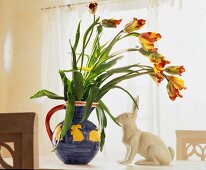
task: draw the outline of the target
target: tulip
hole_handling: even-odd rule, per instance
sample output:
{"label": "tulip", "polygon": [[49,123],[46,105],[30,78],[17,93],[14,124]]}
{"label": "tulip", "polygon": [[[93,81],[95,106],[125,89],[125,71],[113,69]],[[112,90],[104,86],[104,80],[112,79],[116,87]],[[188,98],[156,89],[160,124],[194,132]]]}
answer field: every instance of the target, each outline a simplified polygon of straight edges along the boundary
{"label": "tulip", "polygon": [[161,81],[165,80],[164,79],[164,76],[162,74],[158,73],[154,73],[150,75],[154,81],[158,84],[162,82]]}
{"label": "tulip", "polygon": [[147,57],[148,57],[153,53],[150,51],[146,51],[141,47],[140,49],[139,47],[139,52],[143,55]]}
{"label": "tulip", "polygon": [[89,6],[89,10],[91,14],[95,14],[96,12],[96,8],[97,10],[98,3],[90,3]]}
{"label": "tulip", "polygon": [[180,75],[184,72],[185,72],[185,70],[183,66],[170,66],[166,68],[163,70],[170,74],[174,74],[175,76],[175,74]]}
{"label": "tulip", "polygon": [[122,19],[118,20],[116,20],[112,18],[110,19],[106,19],[102,20],[102,26],[109,28],[116,28],[118,24],[119,25],[121,23]]}
{"label": "tulip", "polygon": [[158,33],[152,32],[144,32],[146,33],[141,33],[139,37],[138,37],[141,44],[144,50],[147,51],[157,52],[158,49],[156,48],[154,48],[154,42],[158,41],[161,37],[162,36]]}
{"label": "tulip", "polygon": [[163,67],[164,69],[165,65],[170,63],[170,61],[166,60],[166,58],[160,54],[156,52],[157,53],[151,53],[149,56],[150,60],[154,65],[154,70],[157,74],[158,72],[161,73],[163,72]]}
{"label": "tulip", "polygon": [[124,28],[124,32],[129,33],[133,32],[134,30],[138,30],[144,25],[146,21],[142,19],[140,19],[134,18],[133,21],[129,22],[131,23],[126,24]]}
{"label": "tulip", "polygon": [[182,97],[180,98],[184,97],[179,93],[179,89],[176,88],[174,84],[170,81],[169,81],[167,85],[167,91],[170,98],[170,99],[174,101],[176,98],[177,97]]}
{"label": "tulip", "polygon": [[173,83],[175,88],[179,90],[186,89],[186,87],[184,85],[184,81],[183,80],[178,78],[179,77],[171,76],[167,76],[168,80],[172,82]]}

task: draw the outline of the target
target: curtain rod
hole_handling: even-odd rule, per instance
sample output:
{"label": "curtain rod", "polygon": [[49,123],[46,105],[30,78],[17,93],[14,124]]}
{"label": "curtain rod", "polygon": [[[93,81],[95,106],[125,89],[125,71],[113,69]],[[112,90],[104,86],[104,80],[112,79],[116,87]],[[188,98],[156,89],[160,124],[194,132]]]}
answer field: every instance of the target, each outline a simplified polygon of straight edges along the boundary
{"label": "curtain rod", "polygon": [[[49,7],[41,8],[41,10],[47,10],[52,9],[65,7],[69,7],[77,5],[89,4],[91,2],[84,2],[80,3],[71,3],[66,5],[62,5]],[[106,2],[109,0],[102,0],[100,1],[91,1],[94,2]]]}

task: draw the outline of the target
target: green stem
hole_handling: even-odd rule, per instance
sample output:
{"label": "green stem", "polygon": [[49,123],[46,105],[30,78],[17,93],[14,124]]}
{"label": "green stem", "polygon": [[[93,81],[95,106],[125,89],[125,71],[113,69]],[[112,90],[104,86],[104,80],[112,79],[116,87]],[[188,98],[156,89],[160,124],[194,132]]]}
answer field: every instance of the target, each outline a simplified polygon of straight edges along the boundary
{"label": "green stem", "polygon": [[[81,64],[80,73],[82,70],[84,59],[84,53],[85,49],[87,46],[89,42],[89,41],[91,38],[93,31],[95,25],[99,24],[98,21],[96,21],[94,20],[92,24],[86,32],[85,35],[86,33],[85,40],[84,38],[83,43],[82,52],[77,61],[78,62],[81,57]],[[87,35],[89,32],[91,33],[90,34],[88,40],[87,39]],[[94,14],[94,19],[95,19],[95,15]],[[90,32],[90,28],[91,28],[91,32]],[[96,19],[99,20],[99,19],[100,18]]]}
{"label": "green stem", "polygon": [[120,71],[115,72],[111,72],[111,73],[110,72],[109,70],[108,72],[109,73],[108,76],[104,77],[104,78],[101,82],[101,83],[97,85],[99,85],[106,81],[106,80],[115,74],[124,73],[130,71],[130,72],[125,75],[125,76],[135,73],[141,73],[141,71],[146,70],[152,70],[150,69],[142,69],[144,68],[137,70],[130,70],[124,71],[118,72]]}
{"label": "green stem", "polygon": [[[94,69],[98,65],[105,61],[105,60],[101,61],[102,58],[100,57],[103,56],[105,52],[107,52],[109,46],[110,47],[116,41],[117,42],[119,40],[119,35],[122,33],[123,33],[123,30],[122,30],[112,40],[109,45],[106,47],[101,54],[98,60],[97,60],[97,62],[94,64]],[[118,39],[117,38],[118,38]],[[101,61],[101,62],[100,61]],[[99,63],[100,62],[100,63]]]}
{"label": "green stem", "polygon": [[123,39],[127,37],[132,36],[138,37],[140,34],[141,33],[131,32],[133,33],[129,33],[124,36],[123,36],[119,39]]}
{"label": "green stem", "polygon": [[126,49],[118,51],[110,55],[110,58],[114,57],[118,55],[126,52],[139,51],[139,49],[137,48],[129,48],[131,49]]}
{"label": "green stem", "polygon": [[[91,31],[88,39],[86,43],[85,44],[85,49],[88,44],[90,40],[93,33],[94,27],[93,27]],[[94,15],[93,19],[94,21],[92,22],[95,22],[95,18],[96,20],[95,15],[94,13],[93,17]]]}
{"label": "green stem", "polygon": [[124,75],[123,75],[112,80],[106,84],[101,88],[101,91],[98,97],[98,99],[100,99],[114,86],[122,81],[132,78],[140,76],[147,74],[150,74],[154,72],[155,71],[146,71],[146,72],[134,74],[129,74],[131,73]]}
{"label": "green stem", "polygon": [[168,82],[170,81],[167,76],[166,74],[162,74],[166,79]]}

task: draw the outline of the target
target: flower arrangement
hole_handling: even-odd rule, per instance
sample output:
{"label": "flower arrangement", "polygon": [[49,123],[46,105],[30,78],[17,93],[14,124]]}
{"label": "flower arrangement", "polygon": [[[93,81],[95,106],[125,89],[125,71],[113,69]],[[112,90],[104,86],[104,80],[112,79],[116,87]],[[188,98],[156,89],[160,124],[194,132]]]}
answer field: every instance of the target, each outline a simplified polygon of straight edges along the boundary
{"label": "flower arrangement", "polygon": [[[60,96],[47,90],[40,90],[30,98],[36,98],[46,96],[51,99],[63,100],[67,101],[66,108],[66,113],[63,127],[61,133],[61,138],[63,138],[69,128],[70,128],[74,113],[75,101],[87,101],[86,106],[82,122],[88,118],[90,109],[93,102],[99,102],[99,106],[96,108],[97,116],[99,121],[101,136],[101,141],[100,145],[102,150],[105,139],[105,129],[107,125],[107,121],[106,114],[108,114],[113,121],[118,124],[106,105],[105,105],[101,98],[108,92],[113,89],[116,88],[120,89],[127,93],[135,103],[136,103],[131,94],[125,89],[119,86],[118,83],[138,76],[149,75],[158,84],[166,79],[168,83],[166,87],[170,99],[174,100],[178,97],[182,97],[179,90],[186,89],[184,81],[175,75],[181,75],[185,70],[183,66],[171,66],[165,67],[166,65],[171,63],[155,48],[155,42],[161,38],[161,34],[154,32],[145,32],[141,33],[136,31],[139,30],[145,25],[146,21],[143,19],[139,19],[135,18],[130,22],[124,26],[124,29],[120,30],[113,39],[103,44],[100,42],[104,27],[105,28],[115,28],[120,24],[122,20],[110,19],[104,19],[100,22],[100,17],[96,18],[95,14],[98,4],[96,3],[90,3],[89,6],[90,13],[92,14],[94,19],[92,24],[87,29],[83,35],[83,42],[80,44],[81,26],[81,22],[79,22],[76,33],[75,40],[73,44],[70,42],[72,66],[72,69],[68,70],[58,70],[64,86],[64,96]],[[145,65],[137,63],[114,68],[114,67],[121,58],[124,57],[124,53],[134,51],[138,52],[150,61],[152,65]],[[133,37],[139,40],[139,46],[137,46],[123,50],[118,51],[113,53],[111,52],[116,43],[129,37]],[[89,55],[84,52],[96,30],[96,34],[92,43],[91,52]],[[78,45],[82,46],[81,51],[76,52]],[[72,74],[72,79],[68,78],[67,74]]]}

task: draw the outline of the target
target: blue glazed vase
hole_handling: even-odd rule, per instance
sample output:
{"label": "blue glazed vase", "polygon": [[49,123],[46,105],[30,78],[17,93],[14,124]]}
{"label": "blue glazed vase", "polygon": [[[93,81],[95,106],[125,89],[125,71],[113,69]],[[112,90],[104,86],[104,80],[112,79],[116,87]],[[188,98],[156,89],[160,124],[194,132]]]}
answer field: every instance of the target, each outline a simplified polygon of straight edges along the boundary
{"label": "blue glazed vase", "polygon": [[[93,123],[88,120],[83,121],[85,122],[80,123],[81,120],[83,116],[86,103],[87,102],[77,101],[75,103],[75,108],[73,120],[71,126],[71,127],[67,132],[63,139],[60,140],[57,147],[55,151],[60,160],[64,162],[66,164],[86,164],[90,162],[95,156],[97,153],[99,149],[100,140],[100,136],[99,132],[97,128]],[[53,114],[57,111],[63,109],[67,108],[66,107],[65,105],[58,105],[49,111],[47,115],[45,123],[46,123],[46,128],[50,139],[53,145],[53,147],[55,147],[60,137],[60,133],[64,122],[63,121],[59,123],[56,127],[53,132],[51,131],[50,126],[50,119]],[[97,103],[93,103],[90,113],[91,113],[94,108],[99,104]]]}

